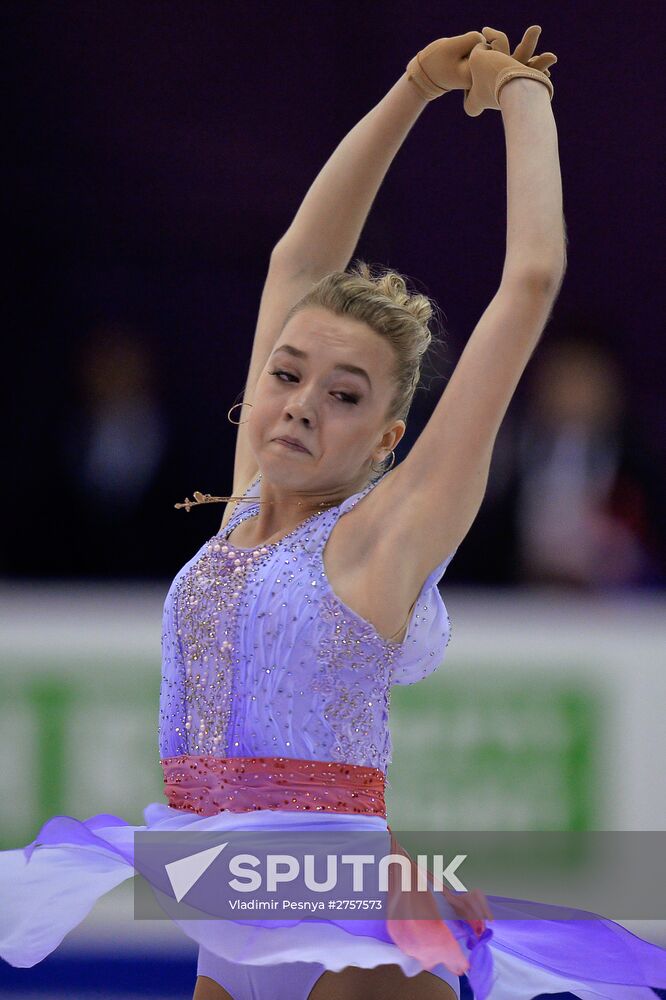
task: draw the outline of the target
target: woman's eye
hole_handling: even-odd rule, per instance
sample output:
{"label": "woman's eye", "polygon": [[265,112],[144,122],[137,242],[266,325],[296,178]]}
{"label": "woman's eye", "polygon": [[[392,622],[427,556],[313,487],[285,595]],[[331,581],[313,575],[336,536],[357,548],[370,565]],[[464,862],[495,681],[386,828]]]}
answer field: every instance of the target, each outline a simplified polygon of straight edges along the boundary
{"label": "woman's eye", "polygon": [[[273,375],[281,381],[287,381],[291,379],[296,380],[296,376],[283,370],[276,370],[268,373]],[[340,401],[350,404],[358,404],[358,397],[342,392],[333,395],[346,397]],[[287,377],[286,379],[279,378],[283,375]]]}

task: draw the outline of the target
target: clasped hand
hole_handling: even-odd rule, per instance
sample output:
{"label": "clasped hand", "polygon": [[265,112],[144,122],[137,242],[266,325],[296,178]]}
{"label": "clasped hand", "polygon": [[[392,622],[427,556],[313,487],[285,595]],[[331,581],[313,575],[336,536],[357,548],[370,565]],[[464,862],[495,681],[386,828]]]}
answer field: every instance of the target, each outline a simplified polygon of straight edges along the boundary
{"label": "clasped hand", "polygon": [[521,41],[511,54],[507,34],[496,29],[485,27],[482,32],[471,31],[461,35],[435,40],[414,56],[407,65],[407,77],[419,91],[422,97],[429,101],[451,90],[464,90],[464,108],[467,114],[473,117],[480,115],[485,108],[500,109],[498,97],[501,87],[510,79],[520,76],[538,80],[546,85],[552,101],[553,88],[548,67],[557,62],[557,56],[551,52],[533,55],[542,28],[535,24],[526,30]]}

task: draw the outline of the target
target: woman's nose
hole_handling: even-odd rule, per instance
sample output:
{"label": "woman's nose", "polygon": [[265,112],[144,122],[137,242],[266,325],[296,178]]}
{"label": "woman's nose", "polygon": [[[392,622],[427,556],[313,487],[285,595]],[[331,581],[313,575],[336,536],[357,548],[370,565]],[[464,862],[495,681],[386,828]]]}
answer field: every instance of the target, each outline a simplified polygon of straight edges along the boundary
{"label": "woman's nose", "polygon": [[307,397],[303,398],[292,398],[286,406],[285,409],[292,417],[305,420],[304,421],[309,423],[314,418],[314,408]]}

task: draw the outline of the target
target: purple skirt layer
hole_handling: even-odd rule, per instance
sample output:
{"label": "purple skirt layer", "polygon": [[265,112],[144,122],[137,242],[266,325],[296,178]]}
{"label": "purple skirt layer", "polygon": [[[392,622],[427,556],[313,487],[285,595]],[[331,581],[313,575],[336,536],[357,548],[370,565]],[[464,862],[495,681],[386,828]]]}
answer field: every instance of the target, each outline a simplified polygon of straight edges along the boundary
{"label": "purple skirt layer", "polygon": [[[272,810],[201,817],[154,802],[144,810],[145,826],[132,826],[114,815],[100,814],[83,822],[61,815],[48,821],[30,846],[0,853],[0,957],[16,967],[31,967],[55,950],[68,932],[79,925],[100,897],[134,875],[134,832],[224,831],[271,828],[283,831],[320,829],[389,831],[385,820],[379,817],[329,813],[309,814]],[[666,950],[638,937],[611,919],[533,919],[534,903],[486,895],[495,918],[479,938],[465,921],[444,918],[471,964],[467,976],[476,1000],[530,1000],[539,993],[570,992],[584,1000],[656,1000],[650,987],[666,988]],[[172,918],[191,939],[222,959],[254,965],[272,965],[282,962],[316,962],[333,972],[351,965],[370,969],[381,964],[398,964],[408,977],[422,972],[421,962],[403,953],[390,936],[384,920],[183,920]],[[449,982],[456,979],[442,966],[431,970]]]}

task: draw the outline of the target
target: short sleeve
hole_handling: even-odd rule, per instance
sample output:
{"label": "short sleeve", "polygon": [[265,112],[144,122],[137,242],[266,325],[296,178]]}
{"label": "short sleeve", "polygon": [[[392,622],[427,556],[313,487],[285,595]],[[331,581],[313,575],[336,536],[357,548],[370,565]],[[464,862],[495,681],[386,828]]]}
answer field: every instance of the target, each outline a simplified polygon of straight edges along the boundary
{"label": "short sleeve", "polygon": [[457,551],[457,547],[446,559],[433,569],[424,583],[413,610],[405,640],[394,660],[391,677],[391,684],[404,685],[416,683],[435,672],[444,661],[451,634],[451,622],[438,586],[438,584]]}

